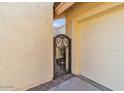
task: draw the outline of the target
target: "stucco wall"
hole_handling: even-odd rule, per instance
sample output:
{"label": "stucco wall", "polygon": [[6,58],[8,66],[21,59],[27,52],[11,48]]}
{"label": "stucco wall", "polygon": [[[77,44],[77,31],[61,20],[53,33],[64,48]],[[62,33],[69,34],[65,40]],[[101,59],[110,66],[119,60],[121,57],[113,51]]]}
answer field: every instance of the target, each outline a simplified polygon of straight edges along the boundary
{"label": "stucco wall", "polygon": [[66,33],[71,39],[72,35],[72,20],[78,16],[85,13],[86,12],[91,9],[97,6],[98,5],[103,4],[101,3],[95,3],[81,2],[83,3],[79,2],[81,3],[77,2],[79,3],[74,4],[72,7],[67,10],[65,14],[66,18]]}
{"label": "stucco wall", "polygon": [[124,17],[124,5],[119,5],[121,6],[116,7],[105,12],[92,17],[93,18],[90,18],[80,22],[79,26],[80,28],[80,55],[81,75],[83,75],[90,79],[95,81],[113,90],[124,90],[124,79],[123,81],[124,75],[124,52],[124,42],[123,44],[124,38],[124,22],[122,21]]}
{"label": "stucco wall", "polygon": [[121,20],[124,20],[124,9],[123,9],[115,12],[113,12],[109,14],[99,16],[84,23],[82,21],[80,34],[81,40],[80,48],[81,50],[81,66],[82,64],[81,74],[105,86],[114,90],[124,90],[124,49],[124,21]]}
{"label": "stucco wall", "polygon": [[0,90],[22,90],[27,89],[38,84],[51,80],[53,76],[53,71],[52,54],[52,41],[53,37],[52,26],[53,4],[51,3],[0,3]]}

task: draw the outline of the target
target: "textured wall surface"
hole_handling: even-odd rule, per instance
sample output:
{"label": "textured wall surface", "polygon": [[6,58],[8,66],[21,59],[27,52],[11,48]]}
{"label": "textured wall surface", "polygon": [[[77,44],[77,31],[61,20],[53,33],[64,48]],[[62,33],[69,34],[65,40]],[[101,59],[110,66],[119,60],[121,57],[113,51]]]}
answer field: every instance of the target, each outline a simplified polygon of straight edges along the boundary
{"label": "textured wall surface", "polygon": [[[123,22],[124,16],[124,3],[121,3],[117,6],[101,12],[95,14],[98,10],[106,8],[115,5],[120,3],[112,3],[79,3],[73,7],[70,8],[70,10],[66,11],[66,17],[67,27],[66,31],[67,35],[71,37],[72,39],[72,72],[75,74],[80,74],[85,76],[90,79],[95,81],[113,90],[124,90],[124,79],[123,81],[124,75],[123,76],[124,70],[124,45],[123,40],[124,42],[124,20]],[[101,6],[103,7],[98,7]]]}
{"label": "textured wall surface", "polygon": [[21,90],[29,88],[33,86],[47,81],[52,79],[53,75],[52,50],[52,41],[53,35],[52,30],[53,30],[52,26],[53,4],[51,3],[0,3],[0,90]]}
{"label": "textured wall surface", "polygon": [[88,2],[84,2],[80,3],[82,2],[78,3],[80,2],[77,3],[67,11],[66,12],[66,34],[70,37],[72,37],[72,20],[78,16],[79,16],[84,13],[93,8],[100,4],[101,4],[103,3],[98,3],[94,2],[92,3]]}
{"label": "textured wall surface", "polygon": [[84,22],[83,20],[81,24],[80,27],[80,54],[81,70],[81,74],[113,90],[124,90],[124,48],[124,9],[124,5],[120,7],[122,8],[116,8],[110,11],[98,16],[94,16],[94,17]]}

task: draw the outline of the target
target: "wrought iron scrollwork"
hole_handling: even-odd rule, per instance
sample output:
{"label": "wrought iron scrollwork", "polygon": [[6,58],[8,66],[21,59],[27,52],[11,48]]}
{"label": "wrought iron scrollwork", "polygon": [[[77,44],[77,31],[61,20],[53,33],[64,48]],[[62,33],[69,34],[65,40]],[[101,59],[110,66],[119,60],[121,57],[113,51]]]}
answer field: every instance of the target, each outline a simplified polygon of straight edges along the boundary
{"label": "wrought iron scrollwork", "polygon": [[69,39],[64,36],[58,36],[56,39],[56,47],[59,48],[67,48],[69,45]]}

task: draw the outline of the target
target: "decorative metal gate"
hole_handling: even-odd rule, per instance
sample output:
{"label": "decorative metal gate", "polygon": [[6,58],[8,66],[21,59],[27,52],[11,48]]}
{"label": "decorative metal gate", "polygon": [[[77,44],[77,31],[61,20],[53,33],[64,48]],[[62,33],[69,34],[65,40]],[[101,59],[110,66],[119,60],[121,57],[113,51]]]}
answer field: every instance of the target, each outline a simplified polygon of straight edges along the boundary
{"label": "decorative metal gate", "polygon": [[55,38],[54,36],[54,78],[55,78],[67,73],[71,73],[71,40],[68,36],[61,34],[59,36],[58,34]]}

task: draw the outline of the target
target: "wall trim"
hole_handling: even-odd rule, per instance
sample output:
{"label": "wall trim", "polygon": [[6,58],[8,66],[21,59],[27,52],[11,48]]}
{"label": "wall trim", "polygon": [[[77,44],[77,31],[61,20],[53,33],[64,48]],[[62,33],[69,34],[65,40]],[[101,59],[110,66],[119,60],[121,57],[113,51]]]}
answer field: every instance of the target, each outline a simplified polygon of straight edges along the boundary
{"label": "wall trim", "polygon": [[57,16],[61,14],[70,7],[76,2],[63,2],[59,4],[55,9],[55,16]]}
{"label": "wall trim", "polygon": [[103,91],[112,91],[112,89],[106,87],[90,79],[82,75],[78,75],[76,76],[90,84]]}
{"label": "wall trim", "polygon": [[114,3],[109,3],[111,2],[107,3],[104,3],[97,6],[93,8],[85,13],[80,15],[73,19],[75,20],[72,21],[77,22],[81,23],[79,22],[82,21],[87,18],[91,17],[98,14],[108,10],[110,9],[114,9],[113,8],[124,4],[124,3],[120,2]]}

